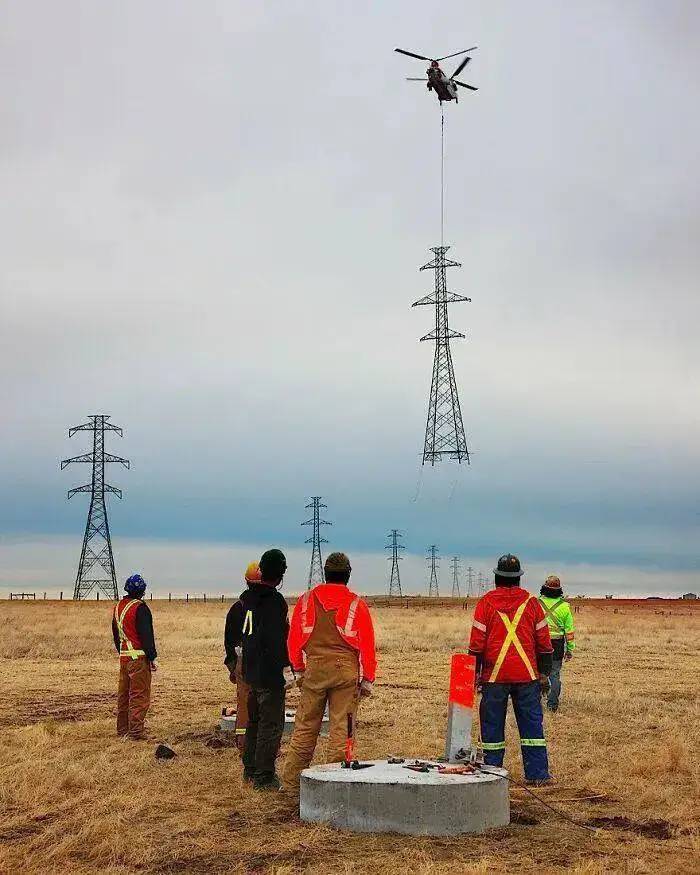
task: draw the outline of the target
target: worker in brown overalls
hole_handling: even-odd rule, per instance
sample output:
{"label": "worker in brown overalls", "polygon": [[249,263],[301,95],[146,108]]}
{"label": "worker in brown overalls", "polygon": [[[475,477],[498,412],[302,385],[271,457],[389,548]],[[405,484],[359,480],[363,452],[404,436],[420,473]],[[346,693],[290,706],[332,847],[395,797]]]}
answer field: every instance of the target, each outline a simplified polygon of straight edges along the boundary
{"label": "worker in brown overalls", "polygon": [[294,794],[299,792],[299,775],[311,762],[320,731],[325,709],[328,703],[330,726],[326,757],[327,762],[343,761],[347,737],[348,715],[355,716],[360,696],[371,696],[376,668],[375,640],[372,620],[366,602],[347,588],[352,566],[344,553],[331,553],[325,564],[325,583],[316,586],[302,596],[296,604],[291,623],[288,642],[289,659],[302,692],[282,776],[284,789]]}

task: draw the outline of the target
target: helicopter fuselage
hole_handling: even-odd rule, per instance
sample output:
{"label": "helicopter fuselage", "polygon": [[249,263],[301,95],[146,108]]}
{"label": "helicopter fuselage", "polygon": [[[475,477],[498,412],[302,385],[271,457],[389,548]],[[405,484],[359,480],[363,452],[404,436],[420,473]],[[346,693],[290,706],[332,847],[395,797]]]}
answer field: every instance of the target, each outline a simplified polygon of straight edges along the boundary
{"label": "helicopter fuselage", "polygon": [[448,79],[439,67],[431,65],[427,71],[428,83],[427,88],[434,91],[440,102],[453,100],[458,101],[458,96],[457,87],[452,80]]}

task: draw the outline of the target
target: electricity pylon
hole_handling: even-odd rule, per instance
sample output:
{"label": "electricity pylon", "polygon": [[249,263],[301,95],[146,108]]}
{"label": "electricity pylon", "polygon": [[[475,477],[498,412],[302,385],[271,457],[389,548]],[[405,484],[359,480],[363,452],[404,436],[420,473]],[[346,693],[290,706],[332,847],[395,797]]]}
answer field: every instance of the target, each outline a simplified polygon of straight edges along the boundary
{"label": "electricity pylon", "polygon": [[467,569],[467,597],[472,597],[474,593],[473,587],[474,577],[474,570],[470,565]]}
{"label": "electricity pylon", "polygon": [[430,248],[435,256],[433,260],[422,266],[420,270],[435,270],[434,292],[415,302],[412,306],[431,305],[435,306],[435,328],[420,339],[435,341],[435,351],[423,454],[423,466],[427,461],[433,466],[444,457],[469,464],[470,460],[460,406],[450,347],[450,339],[465,338],[463,334],[450,329],[448,319],[448,303],[468,301],[472,299],[448,291],[446,281],[446,267],[462,267],[459,263],[444,257],[450,247],[442,245]]}
{"label": "electricity pylon", "polygon": [[453,576],[452,581],[452,597],[461,598],[459,575],[460,567],[460,560],[458,556],[454,556],[451,561],[452,573]]}
{"label": "electricity pylon", "polygon": [[478,591],[479,597],[483,596],[486,591],[486,586],[485,577],[481,570],[478,574]]}
{"label": "electricity pylon", "polygon": [[320,526],[327,526],[333,524],[320,518],[320,509],[326,509],[327,505],[321,503],[321,496],[311,497],[311,502],[306,505],[306,509],[313,508],[313,514],[311,518],[300,525],[304,526],[313,525],[313,535],[304,542],[313,544],[307,586],[308,590],[317,584],[325,582],[325,578],[321,550],[321,543],[328,543],[326,539],[320,536]]}
{"label": "electricity pylon", "polygon": [[107,421],[110,416],[102,415],[89,416],[89,422],[69,429],[69,438],[79,431],[91,431],[94,435],[92,452],[61,461],[61,470],[72,463],[88,463],[92,465],[91,483],[71,489],[68,493],[68,499],[78,493],[91,493],[91,499],[75,584],[74,599],[79,600],[85,598],[94,590],[101,592],[108,598],[118,600],[119,596],[105,498],[105,493],[111,493],[122,499],[122,490],[105,483],[105,464],[118,462],[128,469],[131,465],[128,460],[105,452],[104,445],[105,431],[112,431],[123,437],[122,429]]}
{"label": "electricity pylon", "polygon": [[439,561],[439,557],[437,554],[437,548],[434,544],[429,548],[430,554],[425,558],[431,563],[430,567],[429,588],[429,597],[439,597],[438,577]]}
{"label": "electricity pylon", "polygon": [[391,530],[387,537],[391,539],[389,544],[384,548],[392,551],[391,557],[388,557],[392,562],[389,587],[389,597],[402,597],[399,562],[403,559],[398,552],[406,548],[397,541],[404,536],[397,530]]}

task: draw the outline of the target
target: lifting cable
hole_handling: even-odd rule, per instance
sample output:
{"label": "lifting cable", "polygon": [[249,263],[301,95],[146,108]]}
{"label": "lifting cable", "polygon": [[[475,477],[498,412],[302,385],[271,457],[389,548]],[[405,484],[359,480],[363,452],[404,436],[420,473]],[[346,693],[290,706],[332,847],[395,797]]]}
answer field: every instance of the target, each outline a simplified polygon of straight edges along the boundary
{"label": "lifting cable", "polygon": [[440,245],[444,246],[444,107],[441,102],[441,186],[441,198],[440,202],[441,216],[441,228]]}

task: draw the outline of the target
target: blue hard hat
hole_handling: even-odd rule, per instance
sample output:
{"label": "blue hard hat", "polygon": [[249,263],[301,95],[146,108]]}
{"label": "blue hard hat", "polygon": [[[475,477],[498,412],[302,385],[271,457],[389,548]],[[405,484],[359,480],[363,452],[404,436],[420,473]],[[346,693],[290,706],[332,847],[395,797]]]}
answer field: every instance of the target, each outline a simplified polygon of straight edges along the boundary
{"label": "blue hard hat", "polygon": [[126,580],[124,588],[127,593],[131,595],[143,594],[146,588],[146,583],[140,574],[133,574]]}

